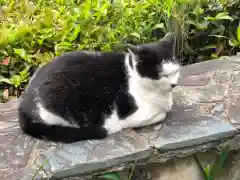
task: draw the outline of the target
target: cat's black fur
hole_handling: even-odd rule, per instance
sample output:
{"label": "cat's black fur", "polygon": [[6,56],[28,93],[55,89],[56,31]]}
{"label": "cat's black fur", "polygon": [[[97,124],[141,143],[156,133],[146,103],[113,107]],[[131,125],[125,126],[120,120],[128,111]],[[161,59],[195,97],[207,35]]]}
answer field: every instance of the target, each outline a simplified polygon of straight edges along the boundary
{"label": "cat's black fur", "polygon": [[[117,115],[123,119],[132,113],[138,108],[132,95],[128,93],[128,71],[125,62],[126,53],[117,52],[119,53],[107,52],[109,53],[78,51],[80,52],[70,52],[56,58],[48,64],[40,68],[37,71],[26,89],[22,94],[20,98],[19,113],[19,123],[22,130],[29,135],[39,139],[45,139],[53,141],[69,143],[82,140],[93,139],[101,139],[106,137],[108,133],[102,126],[104,122],[104,118],[108,117],[112,112],[113,108],[117,108]],[[157,67],[161,66],[162,59],[165,57],[167,58],[172,56],[172,40],[168,39],[160,42],[130,48],[134,53],[139,55],[140,59],[137,69],[142,77],[146,77],[154,79],[160,78]],[[43,107],[52,113],[64,118],[68,123],[77,125],[77,127],[64,126],[53,124],[46,124],[41,118],[38,110],[37,103],[41,103]],[[133,68],[132,59],[129,58],[130,67]]]}

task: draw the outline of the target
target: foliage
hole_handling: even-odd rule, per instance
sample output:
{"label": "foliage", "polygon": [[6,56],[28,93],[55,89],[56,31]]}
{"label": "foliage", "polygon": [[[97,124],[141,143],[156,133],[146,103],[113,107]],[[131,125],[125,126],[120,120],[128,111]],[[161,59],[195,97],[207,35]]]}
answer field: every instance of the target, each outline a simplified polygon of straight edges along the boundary
{"label": "foliage", "polygon": [[[227,146],[221,151],[212,165],[208,165],[208,166],[204,168],[201,164],[199,160],[195,154],[194,157],[194,158],[200,170],[204,180],[215,180],[218,174],[225,166],[228,158],[229,152],[229,147]],[[112,180],[121,180],[121,178],[118,173],[119,172],[114,172],[110,173],[106,173],[105,175],[101,176],[102,177],[107,180],[107,179]],[[136,163],[135,164],[132,169],[132,172],[128,180],[130,180],[132,179],[132,175],[134,171]]]}
{"label": "foliage", "polygon": [[163,0],[95,0],[88,1],[76,0],[0,0],[1,9],[0,16],[0,89],[8,88],[11,95],[19,95],[24,88],[30,77],[36,68],[49,62],[55,57],[60,55],[65,52],[76,50],[93,50],[110,51],[123,50],[123,45],[127,43],[138,44],[153,41],[162,37],[170,30],[176,31],[180,36],[177,52],[184,64],[193,63],[203,60],[211,59],[224,55],[231,55],[239,51],[240,45],[240,6],[239,0]]}
{"label": "foliage", "polygon": [[[118,172],[109,172],[111,173],[107,173],[99,177],[101,178],[101,177],[107,180],[107,179],[112,180],[121,180],[121,178]],[[128,180],[132,180],[133,178],[133,176],[137,162],[137,161],[136,159],[131,169],[131,172],[128,178]]]}
{"label": "foliage", "polygon": [[[240,1],[238,0],[235,1],[231,0],[224,1],[222,0],[217,1],[211,0],[203,0],[199,1],[191,1],[190,7],[183,5],[177,6],[180,8],[173,8],[173,11],[180,11],[180,13],[173,13],[173,15],[177,21],[180,27],[180,32],[184,39],[182,46],[184,51],[181,54],[184,61],[188,63],[194,63],[199,61],[217,58],[220,56],[226,56],[235,54],[240,48],[239,44],[240,30]],[[183,14],[183,16],[179,16],[179,14]]]}
{"label": "foliage", "polygon": [[112,180],[121,180],[121,179],[118,173],[116,172],[112,172],[114,173],[107,173],[102,176],[103,178],[107,180],[107,179]]}
{"label": "foliage", "polygon": [[198,166],[200,169],[204,178],[204,180],[215,180],[215,179],[217,175],[225,166],[229,153],[229,148],[228,146],[222,150],[215,161],[212,165],[209,165],[205,168],[201,165],[197,157],[195,155],[195,159],[198,165]]}
{"label": "foliage", "polygon": [[31,179],[31,180],[35,180],[41,178],[41,180],[44,178],[39,176],[40,173],[39,172],[43,170],[45,165],[48,165],[49,163],[50,157],[49,159],[45,159],[41,165],[39,166]]}

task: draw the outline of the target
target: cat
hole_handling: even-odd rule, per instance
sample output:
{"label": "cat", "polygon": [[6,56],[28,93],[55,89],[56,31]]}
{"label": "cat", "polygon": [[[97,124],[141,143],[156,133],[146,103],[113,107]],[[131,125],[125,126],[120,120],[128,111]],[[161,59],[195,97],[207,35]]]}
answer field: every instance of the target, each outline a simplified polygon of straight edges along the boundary
{"label": "cat", "polygon": [[28,85],[20,97],[18,112],[19,118],[19,125],[23,132],[35,138],[50,141],[68,143],[85,140],[98,140],[120,131],[126,128],[137,128],[151,125],[164,120],[167,112],[171,111],[172,101],[172,89],[177,86],[178,81],[180,74],[180,64],[178,60],[174,55],[175,37],[174,33],[167,35],[158,41],[137,45],[128,45],[128,52],[101,52],[79,51],[69,52],[57,57],[47,64],[38,69],[30,80]]}

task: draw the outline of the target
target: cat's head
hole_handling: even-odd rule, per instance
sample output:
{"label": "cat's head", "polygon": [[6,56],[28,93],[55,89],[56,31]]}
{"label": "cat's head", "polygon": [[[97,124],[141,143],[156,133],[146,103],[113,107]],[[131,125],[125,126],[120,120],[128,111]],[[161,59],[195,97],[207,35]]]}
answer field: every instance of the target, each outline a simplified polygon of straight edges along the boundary
{"label": "cat's head", "polygon": [[175,43],[175,34],[169,34],[157,42],[139,45],[138,46],[128,45],[129,57],[128,61],[131,74],[134,78],[139,83],[147,88],[158,88],[159,90],[168,91],[172,90],[173,88],[177,86],[178,81],[180,74],[180,64],[174,55]]}

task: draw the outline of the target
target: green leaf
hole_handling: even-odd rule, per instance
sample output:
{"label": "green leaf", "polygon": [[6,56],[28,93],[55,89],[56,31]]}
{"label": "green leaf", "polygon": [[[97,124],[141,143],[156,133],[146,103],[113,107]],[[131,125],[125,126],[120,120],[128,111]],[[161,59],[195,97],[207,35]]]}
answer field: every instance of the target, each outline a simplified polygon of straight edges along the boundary
{"label": "green leaf", "polygon": [[165,23],[159,23],[161,24],[156,24],[155,27],[155,29],[165,29],[164,24]]}
{"label": "green leaf", "polygon": [[218,13],[215,17],[211,17],[209,16],[204,18],[204,19],[212,21],[219,20],[231,20],[232,22],[233,18],[230,16],[229,16],[228,12],[222,12]]}
{"label": "green leaf", "polygon": [[21,82],[27,82],[28,76],[29,76],[29,72],[27,71],[29,71],[29,67],[27,67],[19,73],[21,78]]}
{"label": "green leaf", "polygon": [[2,77],[0,77],[0,83],[3,82],[8,84],[12,84],[12,81],[11,83],[10,79]]}
{"label": "green leaf", "polygon": [[240,43],[240,24],[237,29],[237,38]]}
{"label": "green leaf", "polygon": [[233,47],[240,45],[240,41],[239,43],[237,40],[229,40],[229,45]]}
{"label": "green leaf", "polygon": [[205,180],[208,180],[210,169],[210,165],[208,165],[204,170],[206,177],[205,175]]}
{"label": "green leaf", "polygon": [[109,173],[105,174],[102,176],[100,176],[106,179],[115,180],[121,180],[121,179],[118,173],[112,172],[114,173]]}
{"label": "green leaf", "polygon": [[137,38],[140,39],[140,37],[141,37],[139,33],[135,32],[133,33],[132,33],[129,35]]}
{"label": "green leaf", "polygon": [[19,87],[21,83],[21,77],[18,75],[14,75],[11,77],[11,81],[15,88]]}
{"label": "green leaf", "polygon": [[213,17],[208,16],[203,18],[206,20],[213,21],[217,19],[214,17]]}
{"label": "green leaf", "polygon": [[76,39],[79,34],[81,30],[81,29],[80,25],[79,25],[75,27],[71,36],[70,39],[71,42]]}
{"label": "green leaf", "polygon": [[227,15],[226,16],[222,16],[217,19],[220,20],[220,19],[223,20],[223,19],[226,20],[233,20],[232,17],[231,17]]}
{"label": "green leaf", "polygon": [[25,50],[26,49],[14,49],[14,52],[22,58],[22,59],[27,60],[28,58],[27,54]]}
{"label": "green leaf", "polygon": [[8,56],[8,52],[5,50],[0,49],[0,54],[2,54],[6,56]]}
{"label": "green leaf", "polygon": [[216,178],[217,173],[221,171],[224,167],[228,156],[228,147],[226,147],[220,154],[215,162],[211,168],[209,172],[209,180],[214,180],[215,176]]}
{"label": "green leaf", "polygon": [[213,44],[209,44],[211,45],[207,45],[202,48],[204,50],[211,49],[215,49],[217,46]]}
{"label": "green leaf", "polygon": [[217,14],[215,18],[218,20],[224,20],[222,19],[229,20],[233,20],[233,18],[227,14],[229,13],[227,12],[221,12]]}
{"label": "green leaf", "polygon": [[204,178],[204,180],[208,180],[208,169],[206,168],[204,169],[197,157],[198,156],[194,155],[194,159],[201,173]]}

